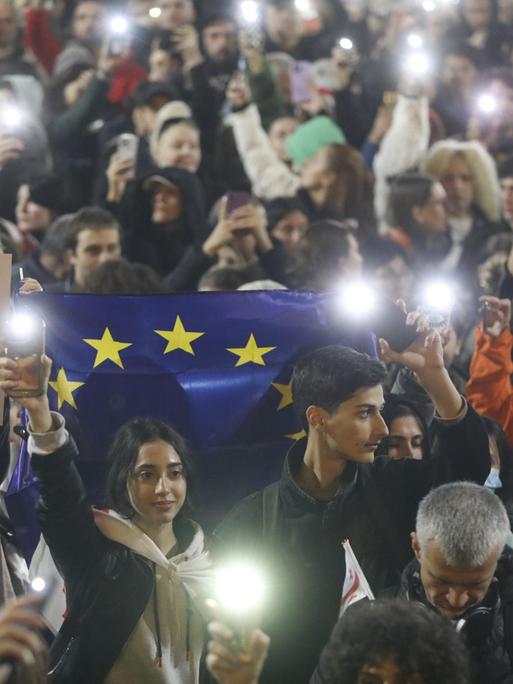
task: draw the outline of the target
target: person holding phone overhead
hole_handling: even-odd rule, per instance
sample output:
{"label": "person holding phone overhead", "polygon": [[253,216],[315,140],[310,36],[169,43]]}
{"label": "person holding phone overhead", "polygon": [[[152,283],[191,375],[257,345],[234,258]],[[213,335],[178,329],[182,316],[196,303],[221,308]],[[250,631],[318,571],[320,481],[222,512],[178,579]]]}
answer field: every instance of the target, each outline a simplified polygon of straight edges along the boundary
{"label": "person holding phone overhead", "polygon": [[[172,428],[156,419],[134,418],[120,428],[115,437],[110,452],[110,466],[106,485],[108,509],[93,511],[87,500],[83,484],[74,462],[78,449],[67,431],[62,415],[50,411],[46,392],[51,366],[50,358],[43,356],[44,392],[36,397],[17,398],[29,415],[29,451],[41,494],[38,513],[43,534],[66,585],[67,615],[50,651],[50,671],[53,682],[64,684],[116,684],[127,681],[193,684],[199,682],[199,664],[203,643],[203,622],[198,606],[210,586],[211,566],[201,528],[186,516],[192,485],[190,463],[185,442]],[[8,394],[17,390],[19,371],[16,361],[0,356],[0,388]]]}
{"label": "person holding phone overhead", "polygon": [[414,312],[406,317],[406,324],[418,332],[416,340],[400,353],[394,351],[386,340],[379,340],[383,359],[398,362],[414,372],[435,405],[438,446],[429,461],[399,460],[373,454],[388,431],[380,412],[384,402],[382,385],[387,371],[381,362],[346,347],[334,346],[318,349],[298,361],[293,372],[291,384],[294,407],[307,435],[295,443],[286,457],[281,479],[239,503],[215,532],[216,557],[264,558],[272,585],[262,629],[271,637],[269,656],[260,680],[262,684],[280,682],[307,683],[338,616],[346,566],[341,541],[348,539],[374,593],[396,584],[402,569],[411,558],[409,538],[419,501],[436,484],[461,479],[484,483],[490,468],[488,437],[481,419],[456,390],[444,366],[442,343],[439,334]]}

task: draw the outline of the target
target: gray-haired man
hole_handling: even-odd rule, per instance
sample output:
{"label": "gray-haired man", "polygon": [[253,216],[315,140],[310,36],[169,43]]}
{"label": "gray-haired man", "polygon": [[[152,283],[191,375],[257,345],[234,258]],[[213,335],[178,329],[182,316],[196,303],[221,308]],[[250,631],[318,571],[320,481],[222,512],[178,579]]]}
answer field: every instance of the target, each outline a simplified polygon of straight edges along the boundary
{"label": "gray-haired man", "polygon": [[505,545],[510,529],[508,518],[502,502],[488,489],[468,482],[458,482],[435,488],[422,501],[418,509],[416,528],[411,537],[416,559],[409,564],[403,574],[399,595],[432,607],[453,621],[455,627],[462,635],[473,658],[476,671],[476,682],[484,684],[513,683],[513,552]]}

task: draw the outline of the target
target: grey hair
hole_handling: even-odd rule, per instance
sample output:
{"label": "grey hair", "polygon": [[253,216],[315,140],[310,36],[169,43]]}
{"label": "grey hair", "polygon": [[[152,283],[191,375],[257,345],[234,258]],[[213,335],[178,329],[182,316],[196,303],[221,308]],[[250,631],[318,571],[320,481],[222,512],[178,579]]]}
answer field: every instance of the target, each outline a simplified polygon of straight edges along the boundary
{"label": "grey hair", "polygon": [[504,505],[496,495],[487,488],[468,482],[456,482],[441,486],[431,491],[421,502],[418,510],[416,522],[416,535],[422,551],[430,540],[436,542],[448,565],[454,567],[476,567],[483,564],[495,550],[502,552],[510,529],[509,520]]}

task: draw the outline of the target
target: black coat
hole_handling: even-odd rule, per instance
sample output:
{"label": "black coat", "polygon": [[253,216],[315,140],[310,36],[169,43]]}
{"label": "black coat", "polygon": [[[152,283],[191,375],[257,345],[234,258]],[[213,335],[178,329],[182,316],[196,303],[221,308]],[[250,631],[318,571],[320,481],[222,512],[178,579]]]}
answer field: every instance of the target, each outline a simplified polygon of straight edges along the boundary
{"label": "black coat", "polygon": [[[124,546],[108,539],[100,533],[94,522],[92,509],[74,462],[77,447],[71,442],[49,455],[33,455],[32,464],[42,496],[38,504],[38,515],[43,534],[58,568],[66,582],[67,616],[51,648],[50,655],[50,671],[55,670],[53,681],[57,684],[101,684],[112,667],[147,605],[154,586],[154,570],[151,562]],[[185,521],[182,539],[187,533],[187,525]]]}
{"label": "black coat", "polygon": [[470,406],[462,422],[448,426],[439,425],[438,448],[431,461],[397,460],[379,456],[372,465],[349,464],[342,477],[338,494],[330,501],[317,501],[298,487],[294,479],[304,457],[305,441],[297,442],[286,457],[281,481],[244,499],[226,518],[216,532],[217,552],[221,557],[236,554],[252,555],[260,564],[265,563],[270,587],[263,627],[271,636],[270,654],[261,678],[261,684],[300,684],[308,682],[337,618],[345,570],[345,560],[341,541],[348,538],[370,584],[375,592],[398,583],[401,571],[411,558],[409,534],[414,529],[416,512],[419,502],[434,485],[453,480],[472,480],[482,484],[489,473],[489,451],[486,431],[479,417]]}
{"label": "black coat", "polygon": [[[513,668],[510,658],[513,654],[513,636],[510,631],[513,624],[513,550],[507,546],[499,561],[495,576],[495,580],[481,603],[468,609],[463,617],[466,621],[461,633],[470,654],[476,684],[513,684]],[[420,578],[420,567],[417,560],[413,560],[404,570],[397,594],[400,598],[419,602],[428,607],[433,608],[426,597]],[[507,636],[509,628],[509,643]]]}

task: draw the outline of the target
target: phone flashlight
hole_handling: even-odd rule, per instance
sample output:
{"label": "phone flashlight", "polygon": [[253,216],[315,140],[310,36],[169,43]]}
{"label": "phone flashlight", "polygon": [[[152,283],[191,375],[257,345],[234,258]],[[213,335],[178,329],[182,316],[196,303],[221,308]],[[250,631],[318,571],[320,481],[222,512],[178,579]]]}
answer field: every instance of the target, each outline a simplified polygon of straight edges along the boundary
{"label": "phone flashlight", "polygon": [[436,10],[436,3],[432,0],[424,0],[422,3],[422,7],[423,9],[426,13],[430,13]]}
{"label": "phone flashlight", "polygon": [[11,128],[15,128],[21,124],[23,120],[23,115],[22,111],[18,107],[12,106],[8,106],[3,109],[0,115],[0,119],[1,123],[4,127]]}
{"label": "phone flashlight", "polygon": [[306,20],[310,20],[318,18],[318,14],[315,8],[310,0],[295,0],[294,4],[296,9],[302,17]]}
{"label": "phone flashlight", "polygon": [[344,37],[342,37],[339,42],[339,45],[343,50],[350,51],[352,50],[354,46],[353,42],[350,38]]}
{"label": "phone flashlight", "polygon": [[419,78],[427,76],[432,71],[432,62],[427,54],[416,50],[407,55],[404,64],[407,71],[410,75]]}
{"label": "phone flashlight", "polygon": [[254,25],[258,23],[260,16],[258,3],[254,0],[242,0],[239,5],[239,12],[243,23],[247,25]]}
{"label": "phone flashlight", "polygon": [[225,620],[234,631],[235,635],[235,645],[238,650],[247,651],[249,647],[249,640],[252,630],[257,627],[260,622],[260,616],[266,594],[266,585],[263,573],[257,566],[245,561],[235,561],[229,564],[217,568],[212,598],[208,602],[209,607],[220,613],[220,617]]}
{"label": "phone flashlight", "polygon": [[121,16],[116,16],[111,19],[109,23],[109,28],[111,33],[118,35],[123,35],[127,33],[128,29],[128,21],[125,17]]}
{"label": "phone flashlight", "polygon": [[160,7],[153,7],[149,9],[148,13],[150,17],[154,19],[158,19],[161,15],[162,12]]}
{"label": "phone flashlight", "polygon": [[498,107],[498,103],[496,98],[492,94],[485,93],[480,96],[477,103],[479,110],[483,113],[488,115],[492,114],[496,111]]}
{"label": "phone flashlight", "polygon": [[43,370],[41,358],[45,348],[45,323],[40,317],[24,312],[19,312],[12,315],[6,322],[4,326],[3,342],[4,346],[4,355],[16,361],[18,365],[19,380],[16,387],[8,391],[11,397],[31,397],[40,395],[44,392],[43,375]]}
{"label": "phone flashlight", "polygon": [[437,281],[426,284],[421,294],[421,308],[426,314],[431,325],[435,327],[443,327],[449,323],[451,313],[456,301],[456,289],[454,285],[448,282]]}
{"label": "phone flashlight", "polygon": [[364,318],[368,316],[375,310],[377,302],[376,294],[373,288],[361,280],[356,280],[351,283],[345,284],[338,288],[340,295],[340,305],[342,310],[353,318]]}
{"label": "phone flashlight", "polygon": [[410,33],[407,38],[407,42],[410,48],[415,49],[419,49],[423,46],[424,42],[422,36],[416,33]]}

